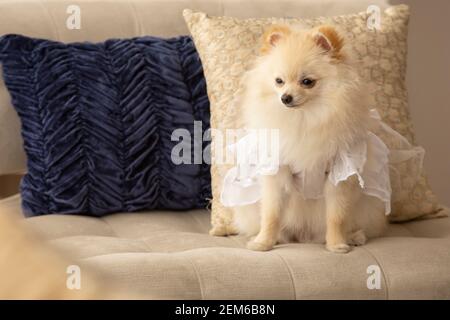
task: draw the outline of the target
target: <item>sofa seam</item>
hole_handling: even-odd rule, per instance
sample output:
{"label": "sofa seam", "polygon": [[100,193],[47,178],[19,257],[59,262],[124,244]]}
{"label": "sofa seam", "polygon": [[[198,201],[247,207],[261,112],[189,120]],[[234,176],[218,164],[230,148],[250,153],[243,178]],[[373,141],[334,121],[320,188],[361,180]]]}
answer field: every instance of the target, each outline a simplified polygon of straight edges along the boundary
{"label": "sofa seam", "polygon": [[137,24],[138,28],[138,34],[139,36],[143,36],[145,35],[143,26],[141,16],[139,16],[137,12],[138,12],[136,7],[134,3],[130,2],[128,2],[128,3],[132,10],[133,14],[133,15],[136,19]]}
{"label": "sofa seam", "polygon": [[147,242],[147,241],[144,240],[144,238],[139,238],[139,242],[143,243],[146,248],[147,248],[147,252],[145,253],[155,253],[151,247]]}
{"label": "sofa seam", "polygon": [[113,236],[117,238],[120,238],[118,234],[115,231],[111,225],[112,224],[110,224],[102,217],[98,217],[98,219],[102,221],[110,230]]}
{"label": "sofa seam", "polygon": [[291,268],[287,262],[284,257],[277,252],[276,251],[272,251],[272,255],[278,256],[287,270],[291,281],[293,292],[294,301],[295,300],[297,300],[296,288],[295,285],[293,273]]}
{"label": "sofa seam", "polygon": [[[143,254],[148,255],[146,254],[163,255],[173,255],[184,254],[187,252],[192,251],[198,249],[215,249],[219,248],[223,249],[223,247],[216,246],[216,247],[201,248],[182,250],[183,251],[165,252],[159,252],[155,251],[145,252],[133,252],[129,251],[117,252],[113,252],[97,254],[93,256],[89,256],[92,257],[98,257],[115,255],[122,254],[126,254],[130,253],[135,254]],[[195,272],[199,282],[200,285],[200,283],[199,272]],[[190,264],[194,264],[188,259],[185,260],[188,260]],[[85,259],[90,258],[88,257],[84,258],[81,259]],[[197,270],[194,266],[192,267],[196,270]],[[57,239],[50,239],[53,240],[59,240]],[[58,239],[62,239],[64,238],[60,238]]]}
{"label": "sofa seam", "polygon": [[52,27],[52,29],[56,32],[53,34],[55,34],[58,41],[60,41],[61,37],[54,17],[51,13],[48,6],[44,4],[45,3],[41,0],[39,0],[39,3],[42,8],[44,8],[44,10],[47,14],[50,19]]}
{"label": "sofa seam", "polygon": [[199,284],[200,294],[201,300],[205,300],[204,295],[202,283],[200,275],[197,269],[197,268],[192,260],[188,258],[185,259],[190,263],[190,264],[192,267],[197,278],[198,284]]}

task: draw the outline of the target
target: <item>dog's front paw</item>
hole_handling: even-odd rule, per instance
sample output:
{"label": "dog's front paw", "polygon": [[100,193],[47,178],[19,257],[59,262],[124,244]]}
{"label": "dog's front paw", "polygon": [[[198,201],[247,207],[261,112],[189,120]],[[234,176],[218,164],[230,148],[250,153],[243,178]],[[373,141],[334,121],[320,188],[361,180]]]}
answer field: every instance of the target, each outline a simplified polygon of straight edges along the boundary
{"label": "dog's front paw", "polygon": [[341,243],[337,244],[327,244],[326,246],[327,250],[328,250],[335,253],[349,253],[347,252],[351,251],[351,247],[348,245],[344,243]]}
{"label": "dog's front paw", "polygon": [[273,248],[273,244],[269,243],[259,242],[254,240],[250,240],[247,244],[247,248],[254,251],[267,251],[272,249]]}
{"label": "dog's front paw", "polygon": [[209,232],[210,235],[213,236],[224,236],[235,235],[238,233],[236,228],[234,226],[230,225],[224,225],[222,226],[214,226]]}

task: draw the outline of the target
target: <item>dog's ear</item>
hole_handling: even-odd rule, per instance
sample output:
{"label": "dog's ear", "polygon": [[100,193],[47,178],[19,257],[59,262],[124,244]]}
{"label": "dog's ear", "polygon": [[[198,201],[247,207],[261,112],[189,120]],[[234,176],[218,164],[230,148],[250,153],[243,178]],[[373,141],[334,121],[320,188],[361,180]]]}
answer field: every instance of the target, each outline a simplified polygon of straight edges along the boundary
{"label": "dog's ear", "polygon": [[318,27],[314,34],[314,40],[318,46],[322,48],[325,53],[330,54],[334,58],[338,60],[343,59],[342,53],[342,49],[344,42],[342,38],[334,27],[326,25]]}
{"label": "dog's ear", "polygon": [[271,26],[267,28],[262,37],[263,41],[261,49],[260,48],[261,53],[268,53],[281,39],[285,37],[291,33],[291,31],[289,27],[285,25],[271,25]]}

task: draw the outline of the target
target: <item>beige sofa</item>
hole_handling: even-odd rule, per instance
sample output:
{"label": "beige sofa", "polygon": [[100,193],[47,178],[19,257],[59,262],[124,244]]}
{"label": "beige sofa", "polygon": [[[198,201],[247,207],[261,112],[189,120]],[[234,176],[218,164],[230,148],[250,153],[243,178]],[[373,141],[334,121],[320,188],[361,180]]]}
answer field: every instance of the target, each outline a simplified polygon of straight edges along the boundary
{"label": "beige sofa", "polygon": [[[210,224],[208,210],[197,210],[185,212],[147,212],[115,214],[100,218],[55,215],[43,216],[22,220],[25,225],[32,228],[48,243],[67,255],[74,263],[97,270],[106,279],[111,279],[119,285],[119,293],[132,290],[145,297],[158,298],[203,299],[450,299],[450,218],[427,220],[391,225],[385,237],[373,240],[345,255],[339,255],[327,252],[322,245],[306,244],[291,244],[278,246],[270,252],[255,252],[245,249],[245,239],[241,237],[212,237],[208,235]],[[66,29],[67,9],[74,1],[0,1],[0,34],[17,33],[66,41],[100,41],[108,38],[147,35],[169,36],[188,33],[180,13],[186,7],[202,10],[217,15],[225,14],[235,16],[312,16],[341,14],[366,10],[368,3],[387,7],[385,1],[346,0],[342,1],[313,0],[209,1],[163,0],[133,1],[75,1],[81,8],[81,30]],[[3,83],[0,83],[0,174],[21,173],[25,168],[18,121]],[[21,215],[19,195],[0,200],[0,214]],[[11,188],[16,189],[17,179],[0,177],[0,196],[3,182],[5,193]]]}

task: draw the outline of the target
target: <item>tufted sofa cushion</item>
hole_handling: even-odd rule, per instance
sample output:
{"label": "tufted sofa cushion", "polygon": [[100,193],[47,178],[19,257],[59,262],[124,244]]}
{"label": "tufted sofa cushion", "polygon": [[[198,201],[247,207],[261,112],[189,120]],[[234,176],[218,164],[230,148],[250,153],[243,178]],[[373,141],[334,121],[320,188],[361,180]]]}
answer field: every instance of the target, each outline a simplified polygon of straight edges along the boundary
{"label": "tufted sofa cushion", "polygon": [[[400,224],[391,224],[385,237],[369,241],[365,246],[354,248],[349,254],[340,255],[327,252],[321,244],[294,244],[280,245],[270,252],[256,252],[245,249],[246,239],[238,236],[226,237],[212,237],[207,234],[210,225],[208,212],[204,210],[181,212],[151,212],[115,214],[100,218],[80,216],[48,215],[22,220],[52,245],[81,265],[98,269],[106,278],[115,279],[124,290],[132,289],[147,297],[187,299],[413,299],[450,299],[450,218],[423,220]],[[367,268],[372,265],[380,266],[381,288],[369,290],[367,286]],[[13,212],[20,216],[20,198],[16,196],[0,202],[0,213]]]}

